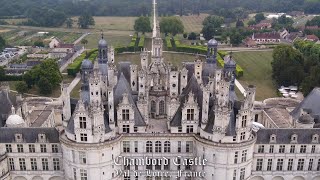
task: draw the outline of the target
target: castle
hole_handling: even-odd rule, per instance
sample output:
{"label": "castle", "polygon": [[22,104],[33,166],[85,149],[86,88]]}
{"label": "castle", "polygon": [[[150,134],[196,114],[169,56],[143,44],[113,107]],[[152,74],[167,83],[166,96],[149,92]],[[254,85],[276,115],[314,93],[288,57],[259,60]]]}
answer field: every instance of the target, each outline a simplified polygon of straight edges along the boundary
{"label": "castle", "polygon": [[[313,127],[316,120],[314,113],[303,108],[308,102],[303,103],[295,109],[292,120],[297,128],[279,128],[263,109],[255,103],[255,86],[248,86],[244,100],[239,100],[235,92],[235,78],[236,64],[232,56],[225,56],[223,68],[218,68],[216,60],[218,43],[215,39],[209,40],[206,62],[199,60],[184,63],[180,69],[170,65],[163,59],[163,45],[156,13],[156,1],[153,2],[154,22],[151,54],[145,48],[141,53],[140,66],[126,62],[115,63],[114,52],[102,35],[98,45],[98,56],[95,62],[84,60],[81,66],[81,86],[80,99],[75,102],[71,99],[67,86],[62,85],[61,107],[54,110],[60,112],[61,123],[59,127],[51,123],[43,123],[37,127],[32,126],[17,114],[14,107],[4,126],[0,130],[0,161],[1,179],[28,180],[57,180],[61,179],[84,180],[134,180],[166,180],[175,179],[188,180],[195,179],[218,180],[279,180],[283,179],[308,180],[320,180],[320,149],[319,140],[320,130]],[[251,130],[253,121],[269,124],[272,128],[260,129],[257,133]],[[319,96],[320,90],[315,88],[314,93]]]}

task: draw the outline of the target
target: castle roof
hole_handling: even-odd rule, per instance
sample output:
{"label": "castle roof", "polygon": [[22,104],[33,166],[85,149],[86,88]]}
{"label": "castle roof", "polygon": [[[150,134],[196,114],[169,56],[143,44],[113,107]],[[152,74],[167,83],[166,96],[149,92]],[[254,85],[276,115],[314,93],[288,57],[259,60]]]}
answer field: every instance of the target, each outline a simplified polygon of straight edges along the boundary
{"label": "castle roof", "polygon": [[41,134],[45,134],[47,140],[51,143],[59,143],[59,132],[54,128],[0,128],[0,142],[3,143],[11,143],[15,141],[15,135],[17,134],[21,134],[23,139],[23,142],[26,143],[34,143],[38,142],[38,135]]}

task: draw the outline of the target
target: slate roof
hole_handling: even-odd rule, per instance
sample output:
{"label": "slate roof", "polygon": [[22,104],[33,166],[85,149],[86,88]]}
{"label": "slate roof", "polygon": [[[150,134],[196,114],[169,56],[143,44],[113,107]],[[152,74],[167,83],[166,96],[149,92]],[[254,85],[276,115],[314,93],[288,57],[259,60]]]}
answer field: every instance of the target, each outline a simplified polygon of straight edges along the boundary
{"label": "slate roof", "polygon": [[312,136],[316,134],[318,134],[320,137],[320,129],[315,128],[306,130],[307,129],[297,129],[293,128],[289,129],[282,129],[276,128],[278,129],[260,129],[257,133],[257,144],[269,144],[270,142],[270,136],[274,134],[275,136],[276,134],[276,144],[290,144],[291,140],[291,136],[295,134],[297,135],[297,143],[300,144],[311,144],[312,142]]}
{"label": "slate roof", "polygon": [[0,92],[0,127],[4,126],[7,116],[11,114],[11,109],[12,105],[15,106],[16,106],[16,97],[13,95],[3,90],[1,91]]}
{"label": "slate roof", "polygon": [[289,114],[292,115],[294,119],[298,119],[300,116],[301,109],[302,110],[309,112],[316,120],[314,121],[319,121],[320,111],[320,88],[318,87],[312,90],[307,97],[305,97],[303,101]]}
{"label": "slate roof", "polygon": [[[124,74],[121,72],[116,85],[114,88],[114,106],[117,107],[123,98],[123,94],[126,93],[128,94],[128,98],[129,102],[132,106],[134,111],[134,114],[135,126],[146,126],[146,124],[142,116],[135,103],[133,94],[132,93],[131,88]],[[117,116],[117,108],[114,108],[114,112],[116,118]]]}
{"label": "slate roof", "polygon": [[0,128],[0,143],[13,143],[11,142],[15,141],[15,134],[22,134],[22,138],[24,139],[24,143],[36,143],[38,139],[38,134],[45,134],[47,139],[49,142],[50,143],[59,143],[59,132],[54,128]]}
{"label": "slate roof", "polygon": [[131,75],[130,68],[131,62],[119,62],[119,75],[121,75],[121,72],[129,83],[131,80]]}

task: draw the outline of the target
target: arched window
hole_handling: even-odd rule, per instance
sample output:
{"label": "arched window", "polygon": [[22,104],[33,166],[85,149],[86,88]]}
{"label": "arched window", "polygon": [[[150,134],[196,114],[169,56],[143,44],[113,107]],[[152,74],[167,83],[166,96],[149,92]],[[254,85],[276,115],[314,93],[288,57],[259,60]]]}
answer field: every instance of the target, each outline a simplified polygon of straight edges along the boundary
{"label": "arched window", "polygon": [[151,113],[155,113],[156,111],[156,102],[155,101],[151,101]]}
{"label": "arched window", "polygon": [[153,150],[152,146],[152,142],[151,141],[147,141],[146,144],[146,152],[148,153],[152,153],[152,148]]}
{"label": "arched window", "polygon": [[164,144],[164,152],[166,153],[170,153],[171,151],[170,146],[170,142],[169,141],[165,141]]}
{"label": "arched window", "polygon": [[165,113],[165,103],[162,99],[159,103],[159,113],[160,115],[164,115]]}
{"label": "arched window", "polygon": [[155,144],[155,152],[157,153],[161,153],[161,142],[160,141],[156,141]]}

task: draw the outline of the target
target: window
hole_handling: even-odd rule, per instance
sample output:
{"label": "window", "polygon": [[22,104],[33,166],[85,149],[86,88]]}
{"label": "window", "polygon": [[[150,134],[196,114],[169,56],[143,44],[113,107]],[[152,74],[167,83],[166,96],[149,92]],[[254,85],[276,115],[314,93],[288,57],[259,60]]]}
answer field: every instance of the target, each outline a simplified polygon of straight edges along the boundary
{"label": "window", "polygon": [[290,153],[295,153],[295,145],[291,145],[290,148]]}
{"label": "window", "polygon": [[86,152],[84,152],[80,151],[79,154],[79,162],[82,164],[86,164]]}
{"label": "window", "polygon": [[317,167],[317,171],[320,171],[320,158],[318,161]]}
{"label": "window", "polygon": [[[13,158],[9,158],[9,167],[11,171],[14,171],[15,170],[14,159]],[[320,161],[319,160],[319,162],[320,162]]]}
{"label": "window", "polygon": [[123,125],[123,133],[130,133],[130,125]]}
{"label": "window", "polygon": [[299,171],[303,171],[304,163],[304,159],[299,159],[298,161],[297,170]]}
{"label": "window", "polygon": [[187,121],[193,121],[194,119],[194,109],[187,109]]}
{"label": "window", "polygon": [[311,153],[315,153],[315,145],[312,145],[311,149]]}
{"label": "window", "polygon": [[134,141],[134,150],[137,154],[138,150],[138,141]]}
{"label": "window", "polygon": [[153,147],[151,146],[153,146],[151,141],[147,141],[146,144],[146,152],[148,153],[152,153],[152,151]]}
{"label": "window", "polygon": [[181,158],[177,159],[177,165],[178,163],[177,168],[177,170],[180,170],[181,168],[181,164],[180,166],[181,162],[181,159],[179,159]]}
{"label": "window", "polygon": [[236,150],[234,157],[234,164],[237,164],[238,162],[238,156],[239,152],[237,151]]}
{"label": "window", "polygon": [[134,132],[138,132],[138,127],[134,126]]}
{"label": "window", "polygon": [[278,171],[282,171],[283,167],[283,159],[278,159],[277,163],[277,167],[276,170]]}
{"label": "window", "polygon": [[279,153],[284,153],[285,151],[285,145],[280,145],[279,148]]}
{"label": "window", "polygon": [[246,158],[247,154],[247,150],[243,150],[242,153],[242,157],[241,162],[245,162],[247,157]]}
{"label": "window", "polygon": [[146,169],[148,170],[152,170],[152,163],[148,164],[150,165],[146,165]]}
{"label": "window", "polygon": [[156,113],[156,102],[155,101],[151,101],[151,113]]}
{"label": "window", "polygon": [[130,119],[129,117],[130,113],[129,115],[129,109],[122,109],[122,120],[127,121]]}
{"label": "window", "polygon": [[243,115],[245,116],[242,116],[242,123],[241,127],[243,128],[246,127],[247,121],[247,115]]}
{"label": "window", "polygon": [[301,145],[300,149],[300,153],[306,153],[306,145]]}
{"label": "window", "polygon": [[59,152],[58,149],[58,145],[56,144],[52,144],[52,153],[58,153]]}
{"label": "window", "polygon": [[186,153],[192,153],[193,151],[193,142],[191,141],[187,141],[186,144]]}
{"label": "window", "polygon": [[264,153],[264,145],[259,145],[258,148],[258,153]]}
{"label": "window", "polygon": [[87,170],[81,169],[80,170],[80,176],[81,180],[87,180]]}
{"label": "window", "polygon": [[86,129],[87,127],[86,117],[79,117],[79,124],[81,129]]}
{"label": "window", "polygon": [[73,174],[74,180],[77,180],[77,173],[76,168],[73,168]]}
{"label": "window", "polygon": [[159,102],[159,113],[160,115],[164,115],[165,113],[165,103],[163,100]]}
{"label": "window", "polygon": [[236,180],[237,176],[237,170],[235,169],[233,173],[233,180]]}
{"label": "window", "polygon": [[313,159],[311,159],[309,160],[308,171],[312,171],[313,163]]}
{"label": "window", "polygon": [[258,114],[255,114],[255,122],[258,122],[259,116]]}
{"label": "window", "polygon": [[268,159],[267,166],[267,171],[271,171],[272,169],[272,159]]}
{"label": "window", "polygon": [[[130,170],[130,164],[125,164],[124,166],[124,170]],[[130,161],[129,158],[128,160]]]}
{"label": "window", "polygon": [[182,127],[180,125],[178,128],[178,132],[182,132]]}
{"label": "window", "polygon": [[47,144],[40,144],[40,147],[41,153],[46,153],[47,152],[46,145]]}
{"label": "window", "polygon": [[83,133],[80,133],[80,141],[85,142],[87,141],[87,134]]}
{"label": "window", "polygon": [[170,170],[170,159],[168,159],[168,163],[166,164],[164,164],[164,170]]}
{"label": "window", "polygon": [[161,153],[161,142],[160,141],[156,141],[155,144],[155,152],[157,153]]}
{"label": "window", "polygon": [[129,153],[130,151],[130,141],[123,141],[123,152],[125,153]]}
{"label": "window", "polygon": [[241,142],[243,140],[245,140],[245,132],[241,132],[240,137]]}
{"label": "window", "polygon": [[164,144],[164,152],[166,153],[170,153],[171,151],[170,146],[170,142],[169,141],[165,141]]}
{"label": "window", "polygon": [[290,171],[292,171],[293,167],[293,159],[289,159],[288,162],[288,166],[287,170]]}
{"label": "window", "polygon": [[187,133],[193,133],[193,125],[187,125],[186,129],[187,127],[186,131],[187,129]]}
{"label": "window", "polygon": [[37,162],[36,158],[30,158],[31,169],[32,171],[36,171],[38,169],[37,166]]}
{"label": "window", "polygon": [[47,171],[49,170],[48,163],[48,159],[46,158],[42,158],[42,170]]}
{"label": "window", "polygon": [[12,148],[11,144],[6,144],[6,151],[7,153],[11,153],[12,152]]}
{"label": "window", "polygon": [[273,153],[274,151],[274,145],[270,145],[269,152],[269,153]]}
{"label": "window", "polygon": [[[185,170],[191,170],[191,165],[188,163],[187,162],[185,165]],[[188,162],[190,161],[190,159],[186,159],[187,161]]]}
{"label": "window", "polygon": [[178,141],[178,150],[177,148],[178,152],[181,152],[181,141]]}
{"label": "window", "polygon": [[29,144],[29,153],[35,153],[35,145],[33,144]]}
{"label": "window", "polygon": [[19,158],[19,163],[20,169],[21,171],[25,171],[26,170],[26,166],[25,159],[23,158]]}
{"label": "window", "polygon": [[161,163],[158,162],[160,162],[158,158],[156,165],[155,163],[155,170],[161,170]]}
{"label": "window", "polygon": [[240,180],[244,180],[245,178],[245,168],[242,168],[240,171]]}
{"label": "window", "polygon": [[23,148],[23,144],[17,144],[17,149],[18,153],[23,153],[24,152]]}
{"label": "window", "polygon": [[257,159],[256,170],[257,171],[262,171],[262,169],[263,159]]}

